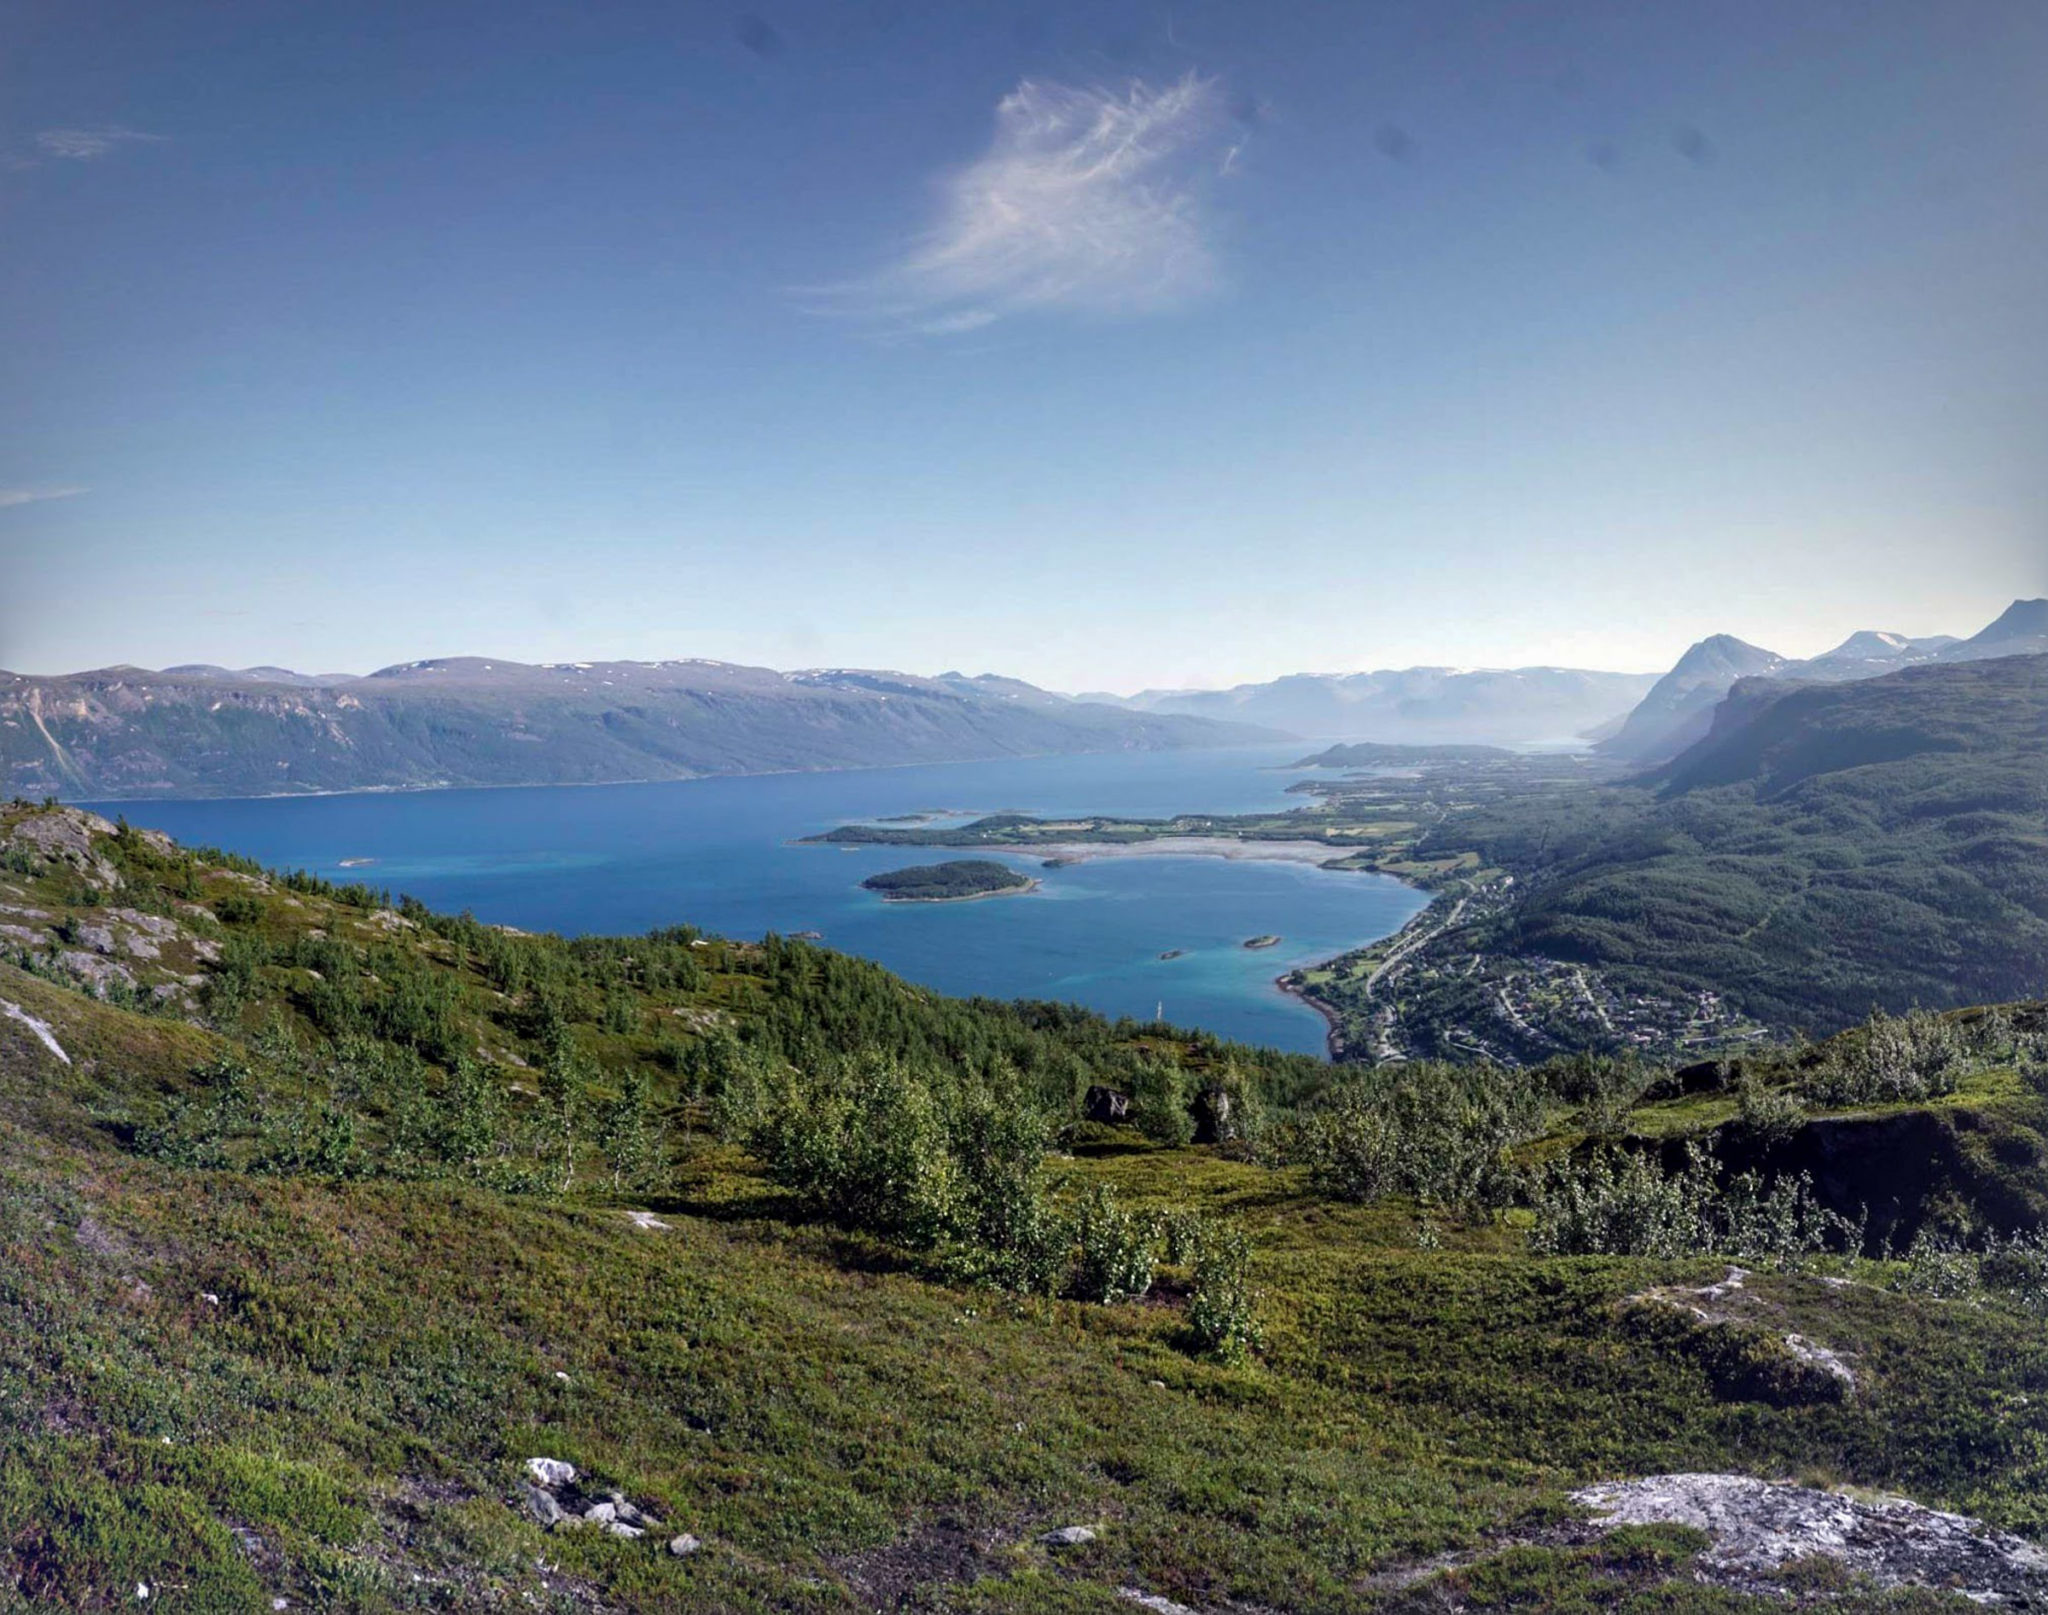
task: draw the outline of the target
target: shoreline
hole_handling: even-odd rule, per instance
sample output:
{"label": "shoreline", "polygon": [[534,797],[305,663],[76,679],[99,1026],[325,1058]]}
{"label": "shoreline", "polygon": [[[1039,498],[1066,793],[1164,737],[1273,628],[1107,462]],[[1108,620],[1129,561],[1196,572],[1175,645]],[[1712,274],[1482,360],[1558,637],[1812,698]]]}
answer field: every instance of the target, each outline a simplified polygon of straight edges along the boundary
{"label": "shoreline", "polygon": [[[969,845],[992,852],[1026,853],[1072,864],[1105,857],[1165,856],[1219,857],[1231,860],[1293,863],[1327,869],[1329,873],[1375,875],[1434,900],[1426,889],[1379,870],[1329,868],[1348,853],[1318,841],[1255,841],[1220,836],[1185,836],[1124,843],[1044,843],[1025,846],[975,843]],[[1280,994],[1313,1011],[1324,1023],[1324,1058],[1334,1064],[1340,1058],[1338,1040],[1341,1025],[1337,1013],[1300,989],[1289,986],[1283,974],[1269,979]],[[1291,969],[1315,968],[1366,947],[1396,938],[1430,910],[1427,901],[1424,907],[1385,936],[1366,939],[1327,957]]]}
{"label": "shoreline", "polygon": [[1034,876],[1021,885],[1004,887],[999,889],[941,897],[895,897],[880,895],[880,901],[886,905],[901,906],[926,906],[1030,895],[1040,890],[1043,882]]}
{"label": "shoreline", "polygon": [[[1322,868],[1355,852],[1318,841],[1249,840],[1222,836],[1170,836],[1132,842],[1100,842],[1007,844],[1003,843],[955,843],[955,849],[982,848],[992,852],[1058,859],[1069,864],[1100,858],[1152,856],[1218,857],[1233,861],[1298,863]],[[1332,870],[1336,873],[1376,874],[1380,872],[1368,870]]]}
{"label": "shoreline", "polygon": [[[127,805],[286,801],[298,798],[411,795],[432,792],[527,790],[667,785],[810,774],[846,774],[1011,761],[1107,755],[1096,751],[1063,751],[903,762],[605,780],[474,783],[444,781],[425,784],[356,786],[333,789],[275,791],[251,795],[192,795],[62,798],[72,806],[92,803],[111,808]],[[1314,840],[1250,840],[1236,837],[1190,835],[1152,838],[1137,842],[952,843],[951,850],[978,851],[1076,864],[1105,857],[1218,857],[1233,861],[1288,863],[1327,869],[1332,873],[1378,875],[1409,890],[1425,891],[1400,877],[1376,870],[1330,868],[1356,849]],[[1269,983],[1280,993],[1314,1011],[1325,1022],[1324,1058],[1335,1060],[1337,1023],[1334,1013],[1276,976]],[[1042,891],[1043,881],[1034,876],[1026,886],[943,898],[879,898],[884,904],[918,904],[980,901],[987,898],[1031,895]],[[1293,969],[1312,968],[1399,934],[1414,922],[1412,918],[1388,934],[1362,940]],[[1260,748],[1257,742],[1213,747],[1167,747],[1160,751],[1248,751]],[[375,867],[375,858],[340,866],[346,869]],[[1294,772],[1297,764],[1267,765],[1274,772]],[[863,844],[839,843],[840,851],[868,850]],[[787,845],[825,843],[807,836]]]}
{"label": "shoreline", "polygon": [[923,759],[894,763],[858,763],[786,768],[689,773],[661,776],[635,776],[616,779],[500,782],[437,781],[413,784],[385,784],[249,793],[194,793],[132,796],[60,795],[56,799],[65,806],[170,803],[245,802],[466,791],[572,789],[667,785],[814,774],[840,774],[973,765],[1058,758],[1122,755],[1135,751],[1150,754],[1261,749],[1272,742],[1246,741],[1213,746],[1113,747],[1067,751],[1011,752],[989,755]]}
{"label": "shoreline", "polygon": [[1341,1024],[1335,1011],[1311,996],[1304,990],[1290,985],[1285,975],[1272,978],[1273,984],[1282,995],[1311,1009],[1323,1020],[1325,1027],[1325,1056],[1332,1064],[1336,1063],[1339,1057],[1337,1044]]}

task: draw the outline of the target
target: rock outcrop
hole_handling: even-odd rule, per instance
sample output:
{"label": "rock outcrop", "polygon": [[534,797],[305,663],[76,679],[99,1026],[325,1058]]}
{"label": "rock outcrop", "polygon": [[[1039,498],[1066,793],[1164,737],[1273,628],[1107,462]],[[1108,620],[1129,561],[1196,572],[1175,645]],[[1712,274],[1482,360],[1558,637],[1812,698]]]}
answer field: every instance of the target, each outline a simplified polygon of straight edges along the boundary
{"label": "rock outcrop", "polygon": [[1713,1540],[1698,1562],[1708,1579],[1751,1592],[1782,1592],[1779,1574],[1783,1566],[1817,1558],[1831,1560],[1885,1588],[1912,1585],[1954,1589],[1979,1602],[2048,1598],[2048,1552],[1968,1518],[1892,1497],[1865,1501],[1838,1493],[1726,1474],[1671,1474],[1589,1487],[1573,1493],[1573,1500],[1597,1513],[1601,1529],[1627,1525],[1676,1524],[1703,1531]]}

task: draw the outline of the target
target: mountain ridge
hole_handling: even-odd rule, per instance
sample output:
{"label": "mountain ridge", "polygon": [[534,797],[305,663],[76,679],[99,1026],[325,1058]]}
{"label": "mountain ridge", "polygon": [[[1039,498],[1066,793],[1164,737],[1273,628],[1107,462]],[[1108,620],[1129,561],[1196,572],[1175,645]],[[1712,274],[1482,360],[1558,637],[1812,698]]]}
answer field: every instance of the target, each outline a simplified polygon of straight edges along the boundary
{"label": "mountain ridge", "polygon": [[1595,750],[1611,758],[1648,766],[1670,761],[1709,734],[1718,702],[1742,679],[1765,678],[1834,683],[1879,677],[1912,666],[2048,653],[2048,599],[2015,600],[1996,620],[1969,638],[1941,635],[1912,637],[1890,631],[1860,630],[1830,650],[1807,659],[1789,658],[1721,633],[1692,644],[1615,731],[1592,736]]}
{"label": "mountain ridge", "polygon": [[1280,738],[1256,726],[1074,702],[1022,683],[851,669],[779,670],[697,659],[529,664],[487,657],[439,657],[401,663],[329,683],[271,668],[254,677],[203,666],[161,671],[119,666],[48,678],[0,672],[0,781],[19,793],[108,798],[191,795],[268,795],[351,790],[675,780],[713,775],[993,759],[1008,756],[1231,745]]}
{"label": "mountain ridge", "polygon": [[1436,665],[1340,674],[1299,673],[1218,690],[1145,690],[1116,701],[1126,708],[1258,722],[1320,739],[1399,743],[1471,742],[1515,745],[1567,739],[1625,714],[1650,688],[1656,676],[1560,667],[1479,668]]}

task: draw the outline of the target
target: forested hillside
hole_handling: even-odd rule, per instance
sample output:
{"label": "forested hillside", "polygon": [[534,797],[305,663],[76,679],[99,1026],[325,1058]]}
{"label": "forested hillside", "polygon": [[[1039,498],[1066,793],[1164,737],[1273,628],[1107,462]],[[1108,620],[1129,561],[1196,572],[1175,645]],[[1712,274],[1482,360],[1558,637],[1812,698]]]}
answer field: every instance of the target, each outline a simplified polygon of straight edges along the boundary
{"label": "forested hillside", "polygon": [[2048,656],[1916,668],[1865,682],[1820,686],[1739,685],[1707,738],[1663,770],[1631,786],[1540,792],[1451,818],[1424,839],[1427,852],[1471,851],[1483,864],[1515,873],[1523,889],[1515,902],[1453,945],[1602,966],[1666,992],[1714,990],[1775,1026],[1827,1032],[1859,1019],[1874,1005],[1939,1007],[2020,996],[2048,986]]}
{"label": "forested hillside", "polygon": [[2048,599],[2015,600],[1998,618],[1968,639],[1944,635],[1913,637],[1891,632],[1862,630],[1824,654],[1804,660],[1784,657],[1723,634],[1695,643],[1614,731],[1599,738],[1598,750],[1640,767],[1668,762],[1707,734],[1719,702],[1738,682],[1749,678],[1821,683],[1869,679],[1930,663],[1959,663],[2048,653]]}

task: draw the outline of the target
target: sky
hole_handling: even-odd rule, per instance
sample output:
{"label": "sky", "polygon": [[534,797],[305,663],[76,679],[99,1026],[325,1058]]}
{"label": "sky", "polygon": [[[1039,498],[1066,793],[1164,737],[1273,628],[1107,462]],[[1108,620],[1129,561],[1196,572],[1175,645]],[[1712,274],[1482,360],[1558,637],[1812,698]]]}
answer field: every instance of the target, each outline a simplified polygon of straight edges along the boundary
{"label": "sky", "polygon": [[1660,668],[1709,632],[1809,655],[1861,628],[1965,634],[2048,583],[2048,11],[2039,0],[1621,0],[1078,4],[682,3],[0,0],[0,665],[24,673],[193,661],[351,672],[437,654],[532,660],[703,656],[760,664],[1002,672],[1065,690],[1219,685],[1292,673],[1433,664]]}

